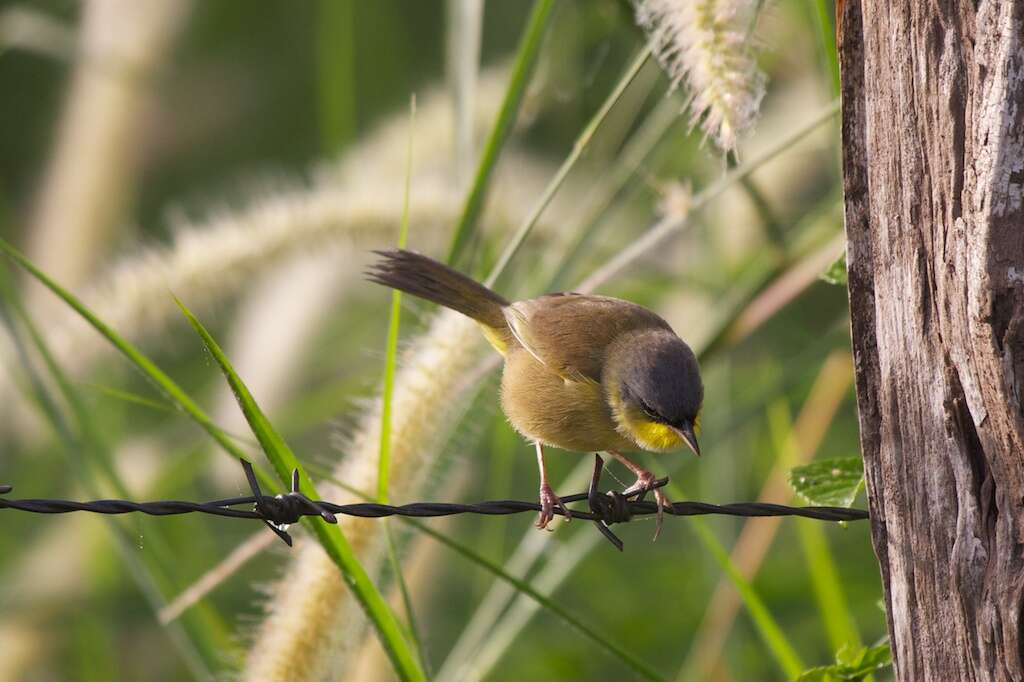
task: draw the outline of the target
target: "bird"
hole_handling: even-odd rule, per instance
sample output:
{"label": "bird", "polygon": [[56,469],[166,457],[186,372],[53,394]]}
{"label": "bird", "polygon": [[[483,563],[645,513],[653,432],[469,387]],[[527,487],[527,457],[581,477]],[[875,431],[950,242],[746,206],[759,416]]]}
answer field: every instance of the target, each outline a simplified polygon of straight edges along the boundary
{"label": "bird", "polygon": [[622,492],[627,495],[653,491],[657,507],[656,539],[660,533],[664,510],[672,507],[652,473],[625,456],[624,451],[670,452],[686,446],[697,456],[704,392],[698,361],[692,350],[659,315],[640,305],[613,297],[567,292],[549,294],[512,303],[491,289],[448,266],[411,250],[396,249],[373,251],[380,258],[367,269],[366,279],[457,311],[477,322],[490,345],[505,358],[499,402],[511,426],[534,446],[540,475],[538,528],[545,529],[554,517],[556,507],[568,521],[572,515],[550,486],[545,467],[545,447],[580,452],[607,452],[636,476],[636,482]]}

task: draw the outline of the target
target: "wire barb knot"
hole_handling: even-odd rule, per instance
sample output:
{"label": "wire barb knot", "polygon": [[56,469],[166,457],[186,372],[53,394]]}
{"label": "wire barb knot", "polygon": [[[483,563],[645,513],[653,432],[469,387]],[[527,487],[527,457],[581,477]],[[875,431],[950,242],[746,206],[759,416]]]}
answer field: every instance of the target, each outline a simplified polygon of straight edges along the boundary
{"label": "wire barb knot", "polygon": [[255,511],[270,529],[290,547],[292,546],[292,539],[287,530],[290,525],[297,522],[304,516],[319,516],[329,523],[337,524],[336,515],[300,491],[299,469],[293,469],[291,479],[291,491],[271,497],[263,495],[251,463],[242,458],[241,462],[253,494]]}
{"label": "wire barb knot", "polygon": [[600,455],[595,453],[595,464],[587,496],[588,504],[598,530],[620,551],[623,551],[623,542],[610,530],[609,526],[615,523],[626,523],[632,519],[634,510],[633,505],[642,501],[647,492],[667,485],[669,479],[665,477],[657,480],[650,488],[626,494],[613,490],[602,494],[599,488],[604,462]]}

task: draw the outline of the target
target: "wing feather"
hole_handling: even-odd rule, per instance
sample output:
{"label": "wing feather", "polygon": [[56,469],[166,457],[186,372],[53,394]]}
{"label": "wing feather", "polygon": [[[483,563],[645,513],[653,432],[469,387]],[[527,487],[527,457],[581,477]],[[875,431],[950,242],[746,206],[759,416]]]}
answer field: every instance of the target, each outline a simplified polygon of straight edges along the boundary
{"label": "wing feather", "polygon": [[672,329],[660,316],[641,306],[616,298],[567,293],[550,295],[511,304],[502,310],[514,337],[534,358],[567,381],[600,383],[601,371],[607,347],[622,333],[646,328]]}

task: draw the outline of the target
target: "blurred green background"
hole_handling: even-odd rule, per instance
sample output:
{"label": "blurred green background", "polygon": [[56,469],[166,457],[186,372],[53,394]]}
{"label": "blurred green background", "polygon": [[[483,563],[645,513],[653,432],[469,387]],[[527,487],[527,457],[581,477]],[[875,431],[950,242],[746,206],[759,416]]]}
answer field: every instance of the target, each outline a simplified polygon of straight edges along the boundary
{"label": "blurred green background", "polygon": [[[247,431],[216,368],[170,302],[171,289],[197,310],[304,463],[322,477],[344,457],[380,390],[391,294],[360,279],[370,249],[396,244],[405,183],[410,95],[416,93],[409,244],[443,258],[530,11],[530,3],[493,0],[483,5],[478,79],[470,78],[472,146],[458,145],[457,64],[473,55],[459,49],[458,0],[174,1],[172,9],[52,0],[0,4],[0,236],[15,244],[140,346],[234,434]],[[497,288],[513,299],[579,283],[665,216],[666,201],[727,181],[725,191],[689,217],[688,226],[600,289],[656,308],[701,355],[706,391],[701,460],[680,453],[642,459],[658,474],[671,474],[677,496],[719,503],[759,499],[796,504],[783,473],[797,462],[859,455],[845,291],[818,278],[843,247],[838,119],[811,130],[738,182],[727,168],[752,162],[813,119],[836,97],[830,3],[780,0],[762,5],[750,43],[769,82],[758,125],[729,160],[687,122],[685,89],[667,96],[668,79],[652,59],[619,99]],[[725,548],[804,667],[831,663],[843,635],[871,644],[886,634],[879,579],[866,523],[669,519],[656,545],[651,521],[615,528],[627,547],[621,555],[580,522],[536,538],[532,516],[435,519],[425,523],[501,566],[526,542],[543,544],[526,580],[589,626],[669,679],[786,680],[778,649],[751,616],[710,547]],[[192,586],[258,530],[254,524],[193,516],[160,519],[33,516],[6,511],[0,541],[0,680],[223,679],[242,668],[271,584],[287,567],[288,553],[276,545],[236,568],[170,625],[161,625],[154,612]],[[206,499],[246,493],[243,473],[102,341],[11,267],[0,273],[18,292],[5,299],[0,378],[0,480],[22,497],[119,496],[96,449],[106,452],[132,499]],[[630,3],[613,0],[557,0],[511,139],[504,145],[480,227],[459,267],[484,275],[644,42]],[[621,679],[632,674],[623,661],[543,608],[521,622],[515,605],[485,624],[479,645],[468,646],[467,626],[496,582],[493,574],[396,521],[392,525],[428,669],[446,679]],[[392,490],[393,501],[533,499],[538,481],[532,449],[512,432],[498,409],[493,371],[474,389],[448,396],[465,407],[437,440],[427,480],[415,488]],[[90,446],[71,407],[55,388],[13,301],[23,304],[73,382],[97,437]],[[371,636],[347,644],[340,679],[391,679]],[[403,349],[431,324],[432,307],[404,299],[401,337]],[[563,480],[583,459],[553,451],[547,465],[560,493],[577,492],[582,479]],[[385,594],[395,594],[395,573],[386,567],[377,582]],[[458,666],[472,660],[489,662],[476,672]],[[461,640],[463,658],[448,656]]]}

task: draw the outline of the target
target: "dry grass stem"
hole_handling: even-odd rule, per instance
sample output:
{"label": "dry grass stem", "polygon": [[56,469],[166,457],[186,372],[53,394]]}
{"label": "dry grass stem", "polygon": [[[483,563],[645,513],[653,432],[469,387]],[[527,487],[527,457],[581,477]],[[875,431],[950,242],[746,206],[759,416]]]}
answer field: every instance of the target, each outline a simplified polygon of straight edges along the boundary
{"label": "dry grass stem", "polygon": [[[852,360],[848,350],[839,350],[830,354],[818,375],[793,429],[795,461],[777,463],[762,488],[757,502],[788,504],[794,495],[786,481],[786,471],[793,466],[805,464],[812,459],[849,390],[853,375]],[[721,652],[740,607],[740,598],[729,579],[723,576],[719,581],[709,601],[703,618],[682,668],[684,672],[692,672],[695,679],[713,679],[714,668],[718,665]],[[753,580],[775,538],[782,520],[779,516],[746,520],[731,553],[731,560],[746,580]]]}
{"label": "dry grass stem", "polygon": [[739,343],[815,283],[833,260],[845,243],[845,233],[840,233],[794,265],[776,279],[747,306],[731,327],[727,339],[731,345]]}
{"label": "dry grass stem", "polygon": [[218,564],[162,608],[158,614],[158,619],[162,625],[167,625],[176,619],[189,608],[198,602],[226,580],[236,573],[243,565],[266,549],[272,546],[278,541],[276,536],[261,529],[235,548]]}

